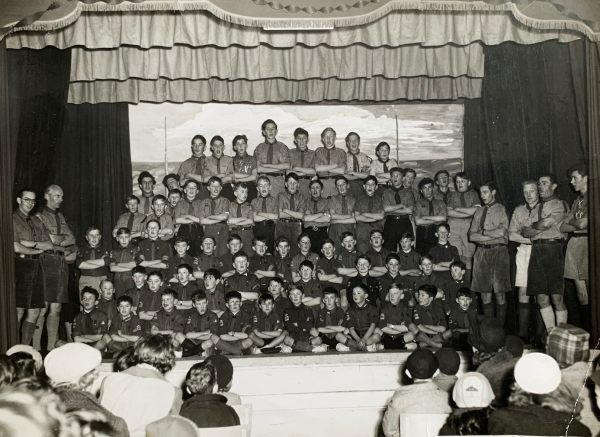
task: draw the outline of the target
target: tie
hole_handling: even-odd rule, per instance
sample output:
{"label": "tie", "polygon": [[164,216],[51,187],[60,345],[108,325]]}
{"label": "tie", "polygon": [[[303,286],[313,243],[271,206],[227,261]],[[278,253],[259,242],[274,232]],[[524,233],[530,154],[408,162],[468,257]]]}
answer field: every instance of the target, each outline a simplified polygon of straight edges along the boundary
{"label": "tie", "polygon": [[216,202],[214,198],[211,198],[210,201],[210,207],[211,215],[214,215],[215,213]]}
{"label": "tie", "polygon": [[129,216],[127,224],[127,227],[131,232],[133,228],[134,218],[134,213],[130,213]]}
{"label": "tie", "polygon": [[91,260],[95,260],[96,258],[96,248],[91,248],[90,257]]}
{"label": "tie", "polygon": [[401,197],[399,193],[402,188],[398,189],[394,189],[395,192],[394,197],[396,204],[401,204]]}
{"label": "tie", "polygon": [[359,172],[360,170],[360,168],[357,156],[354,154],[352,154],[353,164],[353,171],[355,172]]}
{"label": "tie", "polygon": [[155,243],[153,240],[151,243],[151,260],[154,260],[155,258]]}
{"label": "tie", "polygon": [[341,210],[342,208],[342,214],[348,214],[348,209],[346,200],[346,196],[342,196],[342,205]]}
{"label": "tie", "polygon": [[429,209],[428,214],[429,216],[433,216],[434,215],[434,211],[433,200],[429,200],[431,201],[428,201],[429,205]]}
{"label": "tie", "polygon": [[236,213],[238,218],[242,216],[242,205],[239,203],[237,203],[237,211]]}
{"label": "tie", "polygon": [[331,157],[330,150],[330,149],[326,149],[327,164],[328,164],[329,166]]}
{"label": "tie", "polygon": [[368,211],[366,212],[372,212],[373,208],[373,204],[374,198],[375,197],[371,196],[369,198],[368,207]]}
{"label": "tie", "polygon": [[319,212],[318,209],[318,200],[314,200],[313,198],[314,210],[313,214],[317,214]]}
{"label": "tie", "polygon": [[35,228],[33,226],[31,217],[27,216],[25,220],[31,231],[35,238]]}
{"label": "tie", "polygon": [[466,207],[465,192],[460,192],[460,207]]}
{"label": "tie", "polygon": [[300,153],[301,156],[299,157],[301,158],[300,167],[304,168],[304,161],[305,153],[306,152],[302,151]]}
{"label": "tie", "polygon": [[539,203],[538,216],[538,220],[542,220],[542,216],[544,203],[544,199],[540,198]]}
{"label": "tie", "polygon": [[385,173],[387,173],[389,170],[387,164],[388,161],[384,162],[383,163],[383,168]]}
{"label": "tie", "polygon": [[54,212],[56,224],[56,234],[59,235],[61,234],[61,222],[59,214],[59,210],[58,209],[54,211]]}
{"label": "tie", "polygon": [[328,310],[326,313],[325,322],[325,326],[331,326],[333,325],[332,316],[331,318],[331,314]]}
{"label": "tie", "polygon": [[489,208],[487,204],[486,206],[484,206],[483,212],[480,221],[480,230],[483,231],[484,229],[485,222],[487,215],[488,210]]}
{"label": "tie", "polygon": [[220,162],[221,158],[216,158],[217,162],[217,173],[219,174],[221,173],[220,166]]}
{"label": "tie", "polygon": [[290,197],[290,210],[295,210],[294,194],[291,194]]}
{"label": "tie", "polygon": [[272,164],[273,162],[274,148],[274,144],[269,142],[268,147],[267,160],[267,164]]}
{"label": "tie", "polygon": [[264,197],[262,198],[261,211],[262,213],[266,213],[267,212],[266,197]]}
{"label": "tie", "polygon": [[195,160],[195,169],[194,174],[201,175],[202,173],[202,157],[196,157]]}
{"label": "tie", "polygon": [[188,201],[190,200],[186,199],[188,204],[188,210],[187,214],[190,215],[194,214],[193,213],[193,201]]}
{"label": "tie", "polygon": [[150,199],[149,197],[145,197],[144,208],[144,214],[148,215],[150,211]]}

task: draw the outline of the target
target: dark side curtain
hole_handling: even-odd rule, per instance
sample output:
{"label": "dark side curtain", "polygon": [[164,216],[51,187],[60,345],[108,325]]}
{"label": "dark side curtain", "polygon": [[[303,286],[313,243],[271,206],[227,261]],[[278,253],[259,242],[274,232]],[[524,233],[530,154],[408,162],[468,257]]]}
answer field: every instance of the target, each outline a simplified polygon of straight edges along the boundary
{"label": "dark side curtain", "polygon": [[521,181],[530,178],[537,178],[542,172],[554,172],[559,179],[559,196],[570,203],[575,196],[568,183],[567,170],[573,165],[584,162],[585,156],[580,132],[570,59],[569,44],[547,42],[540,44],[526,46],[510,43],[485,47],[485,72],[481,98],[465,102],[464,134],[464,145],[465,168],[478,184],[491,179],[497,182],[501,199],[510,211],[522,201]]}
{"label": "dark side curtain", "polygon": [[[17,341],[17,326],[14,290],[14,269],[12,217],[12,193],[10,189],[2,189],[0,193],[0,209],[5,212],[0,215],[0,277],[2,281],[0,287],[0,353],[4,352]],[[8,75],[8,61],[5,40],[1,40],[0,45],[0,187],[11,187],[13,182],[16,147],[13,132],[11,128],[13,112],[10,103],[10,99]]]}

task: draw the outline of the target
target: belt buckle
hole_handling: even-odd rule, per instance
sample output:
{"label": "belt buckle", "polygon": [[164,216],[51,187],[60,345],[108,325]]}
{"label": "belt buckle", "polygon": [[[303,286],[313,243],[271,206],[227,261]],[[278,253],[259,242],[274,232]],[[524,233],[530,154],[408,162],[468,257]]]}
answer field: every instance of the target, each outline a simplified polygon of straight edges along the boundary
{"label": "belt buckle", "polygon": [[319,229],[319,227],[317,226],[313,226],[312,228],[313,232],[317,232]]}

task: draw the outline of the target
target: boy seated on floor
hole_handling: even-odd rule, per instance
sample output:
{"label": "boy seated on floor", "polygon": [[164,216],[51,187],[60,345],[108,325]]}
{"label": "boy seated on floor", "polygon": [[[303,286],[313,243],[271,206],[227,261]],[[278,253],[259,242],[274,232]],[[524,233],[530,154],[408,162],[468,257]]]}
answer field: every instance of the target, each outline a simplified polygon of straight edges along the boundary
{"label": "boy seated on floor", "polygon": [[315,327],[315,321],[312,310],[303,303],[304,294],[300,287],[293,285],[289,291],[288,295],[292,305],[284,311],[284,325],[288,335],[284,338],[284,345],[280,352],[289,353],[293,351],[308,352],[325,352],[328,348],[323,345],[319,333]]}
{"label": "boy seated on floor", "polygon": [[119,316],[118,315],[117,304],[115,300],[115,292],[114,285],[111,281],[107,279],[103,279],[100,283],[100,293],[98,301],[96,305],[97,309],[105,313],[107,317],[109,326],[111,325],[113,319]]}
{"label": "boy seated on floor", "polygon": [[235,355],[241,355],[244,351],[249,351],[253,344],[247,333],[250,329],[252,324],[251,315],[247,312],[241,311],[242,299],[241,293],[237,291],[230,291],[225,294],[225,299],[227,310],[223,312],[219,319],[219,326],[216,335],[211,335],[211,340],[217,349],[226,354]]}
{"label": "boy seated on floor", "polygon": [[75,317],[72,328],[72,334],[74,341],[88,344],[101,351],[104,350],[111,340],[108,331],[109,326],[108,319],[105,313],[97,309],[96,306],[99,296],[98,290],[86,285],[81,292],[80,297],[80,301],[83,311]]}
{"label": "boy seated on floor", "polygon": [[283,323],[274,310],[274,299],[272,295],[267,293],[262,293],[259,298],[259,310],[253,315],[252,326],[252,332],[248,335],[256,347],[252,349],[254,354],[261,353],[261,348],[274,348],[282,344],[287,334],[283,330]]}
{"label": "boy seated on floor", "polygon": [[352,293],[352,297],[355,305],[350,307],[346,313],[343,325],[348,329],[348,334],[340,334],[339,339],[341,343],[353,350],[359,350],[372,352],[385,349],[381,343],[381,337],[377,329],[377,325],[379,318],[379,314],[376,306],[370,305],[367,301],[367,294],[365,289],[362,285],[353,286]]}
{"label": "boy seated on floor", "polygon": [[469,334],[478,322],[478,317],[477,312],[474,307],[472,296],[472,292],[468,287],[463,287],[458,290],[455,300],[456,305],[452,306],[448,314],[448,329],[443,334],[444,340],[450,341],[452,346],[456,349],[463,350],[471,349],[468,343],[468,338]]}
{"label": "boy seated on floor", "polygon": [[403,299],[403,292],[397,284],[392,284],[388,293],[389,301],[384,304],[380,311],[379,324],[379,332],[381,336],[381,342],[387,350],[394,349],[401,350],[405,349],[412,350],[416,349],[417,345],[414,341],[415,337],[412,331],[416,330],[412,320],[412,310]]}
{"label": "boy seated on floor", "polygon": [[323,344],[328,346],[329,349],[335,349],[341,352],[345,352],[351,350],[339,341],[345,339],[341,335],[348,329],[342,326],[345,317],[345,313],[337,304],[339,297],[339,293],[337,289],[333,287],[326,287],[323,292],[323,299],[324,307],[320,309],[317,319],[316,326]]}
{"label": "boy seated on floor", "polygon": [[175,290],[168,288],[161,292],[161,309],[156,312],[150,324],[150,334],[153,335],[159,334],[171,337],[171,342],[176,349],[180,347],[184,328],[187,322],[187,313],[176,308],[178,301],[178,296]]}
{"label": "boy seated on floor", "polygon": [[109,330],[111,341],[108,347],[108,351],[115,354],[134,345],[143,333],[141,321],[133,312],[133,299],[127,295],[123,295],[117,299],[117,305],[118,315],[112,321]]}
{"label": "boy seated on floor", "polygon": [[443,341],[443,334],[447,328],[446,316],[440,299],[435,299],[437,292],[437,287],[430,284],[420,285],[417,294],[417,304],[414,308],[413,319],[414,323],[412,331],[420,347],[426,347],[441,348]]}
{"label": "boy seated on floor", "polygon": [[197,355],[208,356],[210,349],[214,346],[211,337],[217,333],[219,324],[218,316],[212,311],[208,310],[208,301],[206,293],[200,289],[192,297],[192,301],[193,309],[188,312],[188,316],[186,324],[182,333],[177,334],[177,340],[182,346],[184,357]]}
{"label": "boy seated on floor", "polygon": [[310,308],[313,312],[313,316],[316,318],[321,307],[322,299],[323,295],[320,281],[314,278],[314,265],[312,261],[308,260],[303,260],[299,266],[299,275],[300,279],[294,284],[303,290],[303,304]]}

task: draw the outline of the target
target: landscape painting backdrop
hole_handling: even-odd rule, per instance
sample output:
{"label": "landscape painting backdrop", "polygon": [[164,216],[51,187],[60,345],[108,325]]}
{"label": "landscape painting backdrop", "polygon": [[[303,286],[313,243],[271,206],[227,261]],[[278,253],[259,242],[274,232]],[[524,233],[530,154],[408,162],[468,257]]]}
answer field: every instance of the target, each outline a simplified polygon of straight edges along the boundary
{"label": "landscape painting backdrop", "polygon": [[[382,141],[388,142],[392,148],[391,157],[395,159],[398,154],[401,167],[413,167],[418,173],[417,179],[445,168],[452,174],[463,169],[463,123],[464,107],[460,104],[347,105],[263,105],[210,103],[206,104],[187,103],[183,104],[162,103],[130,105],[130,118],[131,155],[133,168],[132,179],[134,194],[140,194],[136,179],[141,171],[148,170],[155,176],[159,184],[165,174],[165,137],[166,141],[166,172],[176,172],[181,162],[191,156],[190,141],[195,134],[202,134],[208,141],[215,135],[222,135],[226,145],[225,154],[233,155],[231,144],[233,137],[238,134],[245,134],[249,140],[248,152],[252,154],[256,145],[264,141],[259,128],[265,119],[272,118],[278,125],[278,139],[293,149],[293,130],[301,126],[309,132],[309,148],[314,149],[320,146],[320,134],[325,127],[333,127],[337,133],[336,146],[346,150],[344,139],[348,132],[355,131],[361,136],[361,151],[375,159],[375,146]],[[396,116],[398,120],[398,134],[396,137]],[[157,188],[156,192],[162,192],[162,186]],[[210,154],[208,146],[205,153]]]}

